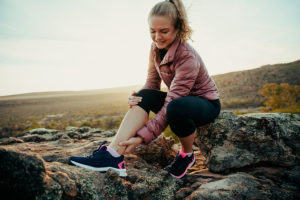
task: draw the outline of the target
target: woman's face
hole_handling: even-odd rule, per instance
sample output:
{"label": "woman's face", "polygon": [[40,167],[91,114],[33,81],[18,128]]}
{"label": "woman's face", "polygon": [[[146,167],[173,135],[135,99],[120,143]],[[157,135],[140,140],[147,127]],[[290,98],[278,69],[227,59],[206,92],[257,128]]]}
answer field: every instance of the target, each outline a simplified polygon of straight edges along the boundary
{"label": "woman's face", "polygon": [[175,30],[175,29],[171,21],[168,17],[162,16],[152,16],[149,21],[149,25],[151,37],[153,41],[159,49],[168,49],[176,37],[178,32],[178,30]]}

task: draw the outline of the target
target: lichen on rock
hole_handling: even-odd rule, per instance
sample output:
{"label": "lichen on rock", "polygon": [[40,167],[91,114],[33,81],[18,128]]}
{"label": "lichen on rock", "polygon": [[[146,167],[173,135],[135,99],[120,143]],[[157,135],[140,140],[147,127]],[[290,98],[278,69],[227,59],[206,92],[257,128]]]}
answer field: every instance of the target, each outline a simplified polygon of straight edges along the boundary
{"label": "lichen on rock", "polygon": [[24,136],[0,139],[0,193],[7,195],[9,199],[81,199],[85,200],[98,199],[190,199],[227,199],[231,200],[248,199],[300,199],[299,187],[300,175],[299,157],[300,147],[300,115],[285,113],[265,113],[247,114],[238,116],[229,111],[222,111],[214,122],[198,128],[198,133],[194,143],[199,150],[195,150],[196,163],[182,179],[176,179],[163,170],[163,167],[172,162],[178,149],[174,148],[174,140],[160,136],[147,146],[141,145],[131,154],[125,156],[126,177],[119,177],[115,170],[101,173],[70,165],[67,158],[72,155],[88,155],[96,149],[103,140],[111,141],[116,132],[98,130],[87,127],[82,128],[70,127],[63,131],[49,131],[41,128],[43,133],[39,134],[37,130],[29,132]]}

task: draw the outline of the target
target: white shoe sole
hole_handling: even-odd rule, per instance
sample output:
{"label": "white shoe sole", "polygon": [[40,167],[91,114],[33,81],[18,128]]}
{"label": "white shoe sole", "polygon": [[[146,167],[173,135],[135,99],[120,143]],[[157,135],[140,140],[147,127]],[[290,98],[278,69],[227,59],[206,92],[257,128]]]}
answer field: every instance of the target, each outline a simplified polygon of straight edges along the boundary
{"label": "white shoe sole", "polygon": [[109,170],[110,169],[114,170],[115,171],[119,172],[119,176],[123,177],[127,176],[126,169],[119,169],[111,167],[103,167],[99,168],[86,165],[76,162],[71,160],[70,162],[77,166],[87,169],[94,171],[105,172]]}

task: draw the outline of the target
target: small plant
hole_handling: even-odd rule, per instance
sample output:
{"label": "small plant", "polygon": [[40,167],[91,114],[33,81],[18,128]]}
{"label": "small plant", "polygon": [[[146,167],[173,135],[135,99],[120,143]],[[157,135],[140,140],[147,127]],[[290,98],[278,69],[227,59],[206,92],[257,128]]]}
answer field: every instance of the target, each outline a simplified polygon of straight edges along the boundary
{"label": "small plant", "polygon": [[266,84],[257,92],[260,94],[264,97],[264,103],[265,107],[261,107],[261,111],[266,112],[281,112],[283,111],[288,112],[295,113],[299,112],[300,108],[300,87],[296,85],[290,85],[287,83],[275,84],[277,83],[269,83],[271,84]]}
{"label": "small plant", "polygon": [[168,126],[163,133],[165,137],[170,137],[171,136],[175,141],[175,143],[179,143],[179,139],[178,138],[175,134],[176,133],[173,133],[170,127],[171,126]]}
{"label": "small plant", "polygon": [[89,121],[85,121],[81,123],[80,126],[81,127],[86,126],[91,127],[92,125],[93,124]]}

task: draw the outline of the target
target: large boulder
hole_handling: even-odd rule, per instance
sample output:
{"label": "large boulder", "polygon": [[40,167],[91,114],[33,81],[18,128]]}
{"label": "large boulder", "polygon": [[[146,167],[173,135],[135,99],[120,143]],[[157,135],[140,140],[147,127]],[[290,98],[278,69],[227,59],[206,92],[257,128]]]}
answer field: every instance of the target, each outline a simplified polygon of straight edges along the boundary
{"label": "large boulder", "polygon": [[168,165],[173,161],[176,156],[176,152],[172,147],[175,143],[174,139],[170,138],[166,138],[162,136],[161,136],[149,144],[147,145],[141,145],[136,148],[134,152],[134,154],[135,154],[144,160],[148,163],[155,166],[159,168],[163,168]]}
{"label": "large boulder", "polygon": [[227,171],[230,169],[239,168],[260,163],[263,164],[265,163],[277,166],[292,166],[299,165],[300,157],[300,114],[278,113],[269,113],[247,114],[237,116],[229,111],[222,111],[214,123],[199,127],[197,136],[194,143],[201,149],[201,151],[206,158],[206,164],[209,169],[214,172],[220,172]]}
{"label": "large boulder", "polygon": [[42,159],[37,156],[23,153],[16,151],[12,151],[2,148],[0,150],[0,156],[1,160],[0,165],[0,189],[2,197],[9,197],[9,199],[34,199],[34,197],[41,195],[44,191],[43,183],[46,172]]}
{"label": "large boulder", "polygon": [[128,176],[124,178],[119,177],[118,173],[110,170],[106,173],[102,173],[91,171],[81,168],[57,162],[45,163],[38,156],[6,149],[7,148],[0,148],[0,153],[2,160],[0,164],[0,188],[1,194],[6,194],[8,199],[84,199],[88,200],[95,199],[144,199],[148,197],[155,199],[165,199],[174,195],[179,185],[177,180],[168,175],[168,173],[155,167],[151,166],[144,161],[133,155],[127,158]]}

